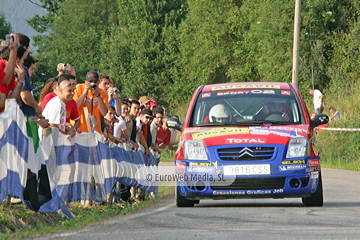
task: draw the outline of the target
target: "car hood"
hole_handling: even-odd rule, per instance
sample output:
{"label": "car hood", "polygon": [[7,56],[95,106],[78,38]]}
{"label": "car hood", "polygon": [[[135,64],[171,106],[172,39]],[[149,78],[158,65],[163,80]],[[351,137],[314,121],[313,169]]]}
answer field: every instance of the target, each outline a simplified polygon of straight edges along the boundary
{"label": "car hood", "polygon": [[183,140],[202,140],[206,146],[212,146],[230,144],[284,144],[284,145],[288,144],[290,138],[297,137],[304,137],[309,138],[310,130],[309,125],[287,125],[285,126],[276,126],[266,127],[262,126],[250,127],[206,127],[190,128],[186,129],[183,133]]}

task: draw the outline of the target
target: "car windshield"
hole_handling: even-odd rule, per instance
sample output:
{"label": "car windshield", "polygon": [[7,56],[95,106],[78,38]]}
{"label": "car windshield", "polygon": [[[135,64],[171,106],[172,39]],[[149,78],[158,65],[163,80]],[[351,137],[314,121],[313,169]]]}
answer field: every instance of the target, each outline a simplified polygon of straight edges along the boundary
{"label": "car windshield", "polygon": [[254,89],[242,90],[201,92],[194,107],[190,126],[194,127],[201,126],[222,126],[226,125],[241,126],[252,126],[268,124],[277,125],[283,125],[300,124],[304,123],[303,117],[301,113],[299,105],[295,95],[291,90],[277,90]]}

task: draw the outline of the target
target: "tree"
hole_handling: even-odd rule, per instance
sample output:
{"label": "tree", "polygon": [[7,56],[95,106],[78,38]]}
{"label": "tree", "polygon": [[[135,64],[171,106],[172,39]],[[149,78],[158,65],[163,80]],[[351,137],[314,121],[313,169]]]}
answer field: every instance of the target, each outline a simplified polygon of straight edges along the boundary
{"label": "tree", "polygon": [[5,14],[2,12],[0,12],[0,39],[5,39],[6,35],[12,32],[12,28],[10,23],[6,21]]}
{"label": "tree", "polygon": [[234,55],[234,45],[236,38],[235,34],[236,30],[235,24],[238,20],[240,16],[240,8],[243,1],[229,0],[208,1],[204,0],[188,0],[188,13],[185,21],[181,24],[178,37],[179,45],[179,53],[174,67],[172,72],[176,81],[171,90],[171,94],[175,97],[175,101],[180,102],[188,100],[191,95],[199,85],[231,81],[228,72],[235,60]]}
{"label": "tree", "polygon": [[102,69],[107,69],[110,75],[114,76],[121,87],[121,92],[126,96],[131,96],[137,98],[143,95],[156,98],[161,105],[171,99],[167,92],[167,87],[173,83],[170,71],[174,61],[174,54],[177,50],[175,38],[178,25],[180,24],[185,15],[182,11],[182,4],[186,1],[172,0],[151,0],[147,1],[139,0],[119,0],[119,9],[117,21],[112,24],[110,37],[105,45],[110,46],[107,57],[101,60]]}
{"label": "tree", "polygon": [[32,0],[27,0],[30,2],[34,4],[47,10],[47,14],[41,16],[37,14],[32,18],[28,21],[29,25],[39,33],[43,33],[52,28],[51,27],[51,26],[54,21],[57,14],[61,8],[62,4],[65,0],[40,0],[40,4]]}

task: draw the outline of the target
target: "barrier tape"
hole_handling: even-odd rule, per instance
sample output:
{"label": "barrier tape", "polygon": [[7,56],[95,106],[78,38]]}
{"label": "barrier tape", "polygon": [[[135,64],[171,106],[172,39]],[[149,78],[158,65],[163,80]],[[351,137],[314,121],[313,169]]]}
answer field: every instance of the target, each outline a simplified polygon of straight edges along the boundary
{"label": "barrier tape", "polygon": [[319,127],[314,128],[316,129],[327,130],[342,131],[360,131],[360,128],[335,128]]}

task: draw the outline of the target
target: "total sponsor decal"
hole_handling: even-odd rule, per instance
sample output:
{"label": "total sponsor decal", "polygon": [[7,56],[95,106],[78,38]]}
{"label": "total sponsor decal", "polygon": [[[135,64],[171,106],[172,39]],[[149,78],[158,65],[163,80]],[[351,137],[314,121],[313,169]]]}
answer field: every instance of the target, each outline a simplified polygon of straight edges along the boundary
{"label": "total sponsor decal", "polygon": [[260,88],[278,89],[280,89],[280,85],[230,85],[226,86],[222,86],[214,87],[213,86],[212,91],[224,90],[237,89],[243,89]]}
{"label": "total sponsor decal", "polygon": [[213,191],[212,194],[216,196],[236,195],[259,195],[270,194],[274,194],[283,193],[283,189],[270,189],[266,190],[245,190],[221,190]]}
{"label": "total sponsor decal", "polygon": [[197,133],[193,133],[191,137],[195,140],[199,140],[207,138],[221,136],[234,135],[241,134],[245,134],[249,133],[249,129],[247,128],[214,128],[216,129],[203,130]]}
{"label": "total sponsor decal", "polygon": [[305,164],[305,160],[290,160],[288,161],[282,161],[282,165],[286,165],[299,164]]}
{"label": "total sponsor decal", "polygon": [[320,160],[318,159],[309,159],[307,164],[309,165],[307,166],[319,166],[320,164]]}
{"label": "total sponsor decal", "polygon": [[294,170],[298,170],[305,169],[306,167],[306,165],[304,164],[299,164],[297,165],[289,165],[279,166],[279,170],[282,171]]}
{"label": "total sponsor decal", "polygon": [[264,128],[258,127],[250,127],[249,129],[251,134],[263,134],[261,135],[275,134],[281,136],[292,137],[297,136],[297,133],[298,132],[289,130],[281,129]]}
{"label": "total sponsor decal", "polygon": [[261,90],[258,89],[254,90],[238,90],[222,91],[217,92],[217,95],[220,96],[229,95],[246,94],[252,93],[253,94],[275,94],[275,91],[273,90]]}
{"label": "total sponsor decal", "polygon": [[265,143],[265,141],[260,139],[238,139],[233,138],[229,139],[227,139],[225,140],[229,143]]}
{"label": "total sponsor decal", "polygon": [[211,173],[215,173],[215,168],[213,167],[197,166],[190,166],[192,167],[187,167],[187,172],[198,172]]}

